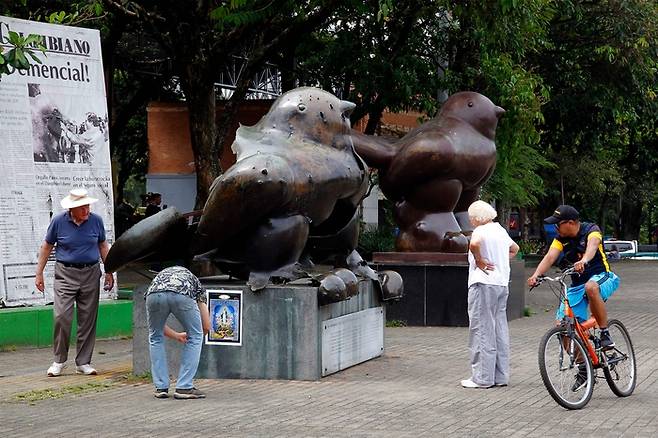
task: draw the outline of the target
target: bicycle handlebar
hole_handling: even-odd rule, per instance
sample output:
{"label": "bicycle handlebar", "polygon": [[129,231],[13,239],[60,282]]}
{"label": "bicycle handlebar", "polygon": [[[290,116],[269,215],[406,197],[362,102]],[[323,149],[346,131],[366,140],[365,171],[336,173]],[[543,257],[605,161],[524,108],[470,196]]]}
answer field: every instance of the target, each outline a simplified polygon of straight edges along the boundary
{"label": "bicycle handlebar", "polygon": [[577,273],[572,265],[571,267],[565,269],[558,275],[553,277],[542,275],[537,277],[537,281],[535,285],[530,287],[529,291],[531,291],[538,286],[544,281],[563,282],[565,277],[572,274]]}

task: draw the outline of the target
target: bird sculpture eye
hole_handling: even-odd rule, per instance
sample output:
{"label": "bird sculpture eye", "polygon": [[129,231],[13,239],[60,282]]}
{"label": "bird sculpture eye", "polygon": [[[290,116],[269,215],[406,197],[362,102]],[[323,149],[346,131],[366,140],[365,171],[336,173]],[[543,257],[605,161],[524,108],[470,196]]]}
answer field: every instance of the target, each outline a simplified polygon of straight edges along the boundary
{"label": "bird sculpture eye", "polygon": [[468,107],[473,107],[473,102],[469,101],[468,103]]}
{"label": "bird sculpture eye", "polygon": [[304,104],[300,103],[298,106],[298,110],[301,112],[305,111],[306,110],[306,106]]}

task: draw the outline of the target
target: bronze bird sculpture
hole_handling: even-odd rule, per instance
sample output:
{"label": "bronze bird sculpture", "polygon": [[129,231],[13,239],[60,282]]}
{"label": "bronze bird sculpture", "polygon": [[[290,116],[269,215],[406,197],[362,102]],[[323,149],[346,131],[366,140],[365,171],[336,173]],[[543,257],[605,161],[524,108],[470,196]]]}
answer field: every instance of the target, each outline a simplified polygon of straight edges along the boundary
{"label": "bronze bird sculpture", "polygon": [[396,250],[407,252],[439,252],[462,253],[468,251],[468,239],[466,235],[473,230],[468,220],[467,208],[470,204],[479,198],[481,188],[494,171],[496,159],[495,132],[499,118],[505,111],[491,102],[487,97],[475,92],[458,92],[447,99],[437,117],[421,125],[394,143],[389,143],[376,138],[355,133],[353,137],[356,150],[370,166],[378,169],[380,186],[386,197],[395,202],[394,217],[400,229],[396,242]]}
{"label": "bronze bird sculpture", "polygon": [[[106,269],[112,271],[131,261],[157,253],[185,252],[210,258],[225,272],[247,279],[252,291],[264,288],[273,279],[292,280],[307,275],[313,260],[339,254],[348,266],[347,256],[361,260],[354,252],[358,236],[358,206],[368,188],[367,167],[353,149],[349,117],[354,105],[320,89],[305,87],[286,92],[276,100],[267,114],[254,127],[240,126],[231,150],[236,154],[236,163],[213,182],[208,198],[197,226],[187,227],[181,215],[169,208],[139,223],[120,237],[111,248],[106,260]],[[351,277],[341,270],[316,278],[326,286],[327,301],[344,299],[356,291]],[[380,277],[369,267],[366,275],[378,281]],[[401,294],[401,287],[391,294]]]}

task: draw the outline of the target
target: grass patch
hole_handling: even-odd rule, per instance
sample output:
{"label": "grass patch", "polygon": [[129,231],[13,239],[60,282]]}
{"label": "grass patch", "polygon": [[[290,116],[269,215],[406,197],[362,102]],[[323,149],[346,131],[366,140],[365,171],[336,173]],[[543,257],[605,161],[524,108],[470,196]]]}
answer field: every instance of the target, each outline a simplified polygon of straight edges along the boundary
{"label": "grass patch", "polygon": [[133,384],[151,383],[152,377],[150,372],[146,372],[138,375],[132,373],[128,373],[118,376],[115,380],[123,384],[128,384],[135,385]]}
{"label": "grass patch", "polygon": [[529,317],[534,315],[538,313],[537,312],[532,310],[530,307],[526,306],[525,308],[524,306],[523,316],[525,317]]}
{"label": "grass patch", "polygon": [[12,397],[15,401],[26,402],[32,404],[38,401],[50,399],[58,399],[68,395],[80,395],[90,393],[95,393],[104,391],[112,387],[113,383],[101,382],[93,382],[80,385],[76,385],[59,388],[52,388],[41,390],[36,390],[17,394]]}
{"label": "grass patch", "polygon": [[15,345],[0,345],[0,352],[13,352],[17,350],[17,346]]}
{"label": "grass patch", "polygon": [[406,321],[398,320],[391,320],[386,322],[386,327],[406,327],[407,325]]}

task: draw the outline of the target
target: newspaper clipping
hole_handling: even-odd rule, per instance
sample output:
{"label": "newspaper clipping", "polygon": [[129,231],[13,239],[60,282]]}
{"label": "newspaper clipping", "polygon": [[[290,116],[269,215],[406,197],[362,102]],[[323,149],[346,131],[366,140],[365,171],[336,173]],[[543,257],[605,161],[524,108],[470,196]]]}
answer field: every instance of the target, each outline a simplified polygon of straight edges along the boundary
{"label": "newspaper clipping", "polygon": [[[103,218],[109,243],[114,240],[112,180],[109,145],[108,116],[99,32],[95,30],[40,23],[0,16],[0,41],[3,46],[10,31],[40,36],[47,53],[36,52],[43,64],[34,63],[28,71],[16,71],[0,78],[0,154],[0,252],[0,306],[38,305],[53,302],[53,254],[45,269],[45,293],[38,292],[34,283],[38,249],[53,215],[63,211],[59,201],[74,187],[85,187],[99,202],[92,205],[92,211]],[[116,292],[101,289],[101,298],[112,298]]]}

